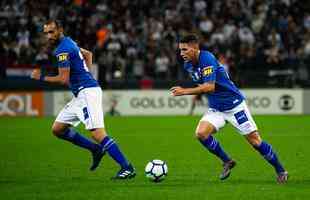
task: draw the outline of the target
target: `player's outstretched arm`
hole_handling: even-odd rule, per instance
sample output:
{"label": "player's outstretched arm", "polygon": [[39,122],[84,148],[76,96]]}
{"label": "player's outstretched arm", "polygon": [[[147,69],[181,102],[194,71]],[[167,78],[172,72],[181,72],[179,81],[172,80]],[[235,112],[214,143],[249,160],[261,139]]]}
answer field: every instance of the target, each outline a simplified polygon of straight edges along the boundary
{"label": "player's outstretched arm", "polygon": [[90,69],[92,65],[92,61],[93,53],[91,51],[81,48],[80,49],[82,54],[84,59],[85,59],[86,64],[89,69]]}
{"label": "player's outstretched arm", "polygon": [[205,83],[193,88],[183,88],[179,86],[173,87],[170,90],[172,95],[175,96],[190,95],[194,95],[204,93],[210,93],[214,91],[215,89],[215,83]]}
{"label": "player's outstretched arm", "polygon": [[59,74],[56,76],[44,76],[42,75],[40,70],[38,69],[33,70],[32,75],[31,73],[31,78],[36,79],[34,80],[48,81],[46,82],[58,83],[66,85],[68,85],[69,81],[70,72],[70,68],[59,68]]}

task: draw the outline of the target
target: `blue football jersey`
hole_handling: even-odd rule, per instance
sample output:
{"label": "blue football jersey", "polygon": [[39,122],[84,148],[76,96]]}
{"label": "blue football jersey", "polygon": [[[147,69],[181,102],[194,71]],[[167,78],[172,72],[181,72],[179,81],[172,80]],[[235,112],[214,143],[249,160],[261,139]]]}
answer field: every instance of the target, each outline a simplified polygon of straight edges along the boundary
{"label": "blue football jersey", "polygon": [[188,71],[192,78],[194,82],[198,84],[202,84],[210,82],[215,83],[215,91],[213,92],[207,93],[209,107],[221,111],[229,110],[240,104],[244,99],[244,97],[239,90],[229,78],[229,77],[222,65],[219,63],[213,54],[207,51],[200,51],[199,58],[199,62],[195,65],[192,64],[192,62],[184,62],[184,68]]}
{"label": "blue football jersey", "polygon": [[57,59],[57,67],[62,68],[70,68],[70,74],[69,87],[75,96],[77,96],[78,92],[84,88],[95,87],[99,86],[98,82],[95,80],[89,71],[87,67],[84,59],[79,47],[77,45],[70,37],[66,37],[62,38],[59,44],[56,48],[54,52],[53,52]]}

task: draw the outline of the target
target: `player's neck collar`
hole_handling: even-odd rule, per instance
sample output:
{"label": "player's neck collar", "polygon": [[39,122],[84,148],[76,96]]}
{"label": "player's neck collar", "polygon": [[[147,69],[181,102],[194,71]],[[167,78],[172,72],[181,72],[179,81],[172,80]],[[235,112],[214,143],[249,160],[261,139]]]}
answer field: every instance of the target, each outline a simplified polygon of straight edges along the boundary
{"label": "player's neck collar", "polygon": [[64,34],[62,34],[59,38],[59,42],[60,42],[65,38]]}

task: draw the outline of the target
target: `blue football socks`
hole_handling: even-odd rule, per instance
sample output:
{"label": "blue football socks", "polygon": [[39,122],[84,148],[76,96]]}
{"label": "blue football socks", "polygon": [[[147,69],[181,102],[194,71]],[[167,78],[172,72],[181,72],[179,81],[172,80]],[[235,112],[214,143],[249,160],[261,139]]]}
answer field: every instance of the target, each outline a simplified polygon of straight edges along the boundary
{"label": "blue football socks", "polygon": [[224,163],[229,161],[231,160],[230,158],[224,151],[221,147],[218,141],[211,135],[210,134],[208,138],[204,140],[200,139],[199,140],[203,146],[207,148],[210,152],[214,154],[221,159]]}
{"label": "blue football socks", "polygon": [[94,150],[98,149],[98,145],[93,142],[87,138],[83,136],[74,130],[72,129],[67,129],[64,134],[57,136],[60,138],[64,140],[66,140],[80,147],[87,149],[91,151],[96,151]]}
{"label": "blue football socks", "polygon": [[263,141],[259,146],[254,146],[255,149],[260,152],[260,153],[275,169],[277,173],[283,172],[285,171],[283,167],[278,159],[276,154],[273,150],[271,145]]}
{"label": "blue football socks", "polygon": [[123,154],[120,150],[118,146],[114,141],[114,140],[106,136],[102,141],[100,144],[101,148],[109,153],[110,156],[123,168],[127,168],[129,165],[129,163]]}

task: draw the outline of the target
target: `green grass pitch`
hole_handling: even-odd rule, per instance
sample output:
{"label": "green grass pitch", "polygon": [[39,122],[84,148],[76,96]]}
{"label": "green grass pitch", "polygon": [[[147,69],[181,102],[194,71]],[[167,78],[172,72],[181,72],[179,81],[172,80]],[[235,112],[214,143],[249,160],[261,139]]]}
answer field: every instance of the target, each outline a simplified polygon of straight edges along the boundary
{"label": "green grass pitch", "polygon": [[[99,168],[94,173],[88,170],[91,160],[89,152],[85,151],[52,136],[50,128],[54,118],[28,118],[20,117],[14,118],[0,117],[1,132],[0,147],[0,198],[7,200],[13,199],[30,200],[36,199],[87,200],[95,199],[112,200],[117,199],[126,200],[130,199],[137,200],[165,199],[188,200],[213,199],[234,200],[301,199],[310,199],[310,116],[256,116],[255,118],[263,139],[271,143],[290,174],[289,182],[285,185],[278,185],[275,180],[275,174],[273,168],[266,163],[257,152],[249,146],[244,138],[235,131],[230,125],[221,130],[216,136],[224,148],[237,162],[237,166],[233,171],[230,178],[225,181],[220,181],[218,177],[221,170],[221,162],[201,146],[194,136],[194,131],[200,117],[106,117],[105,122],[109,133],[117,142],[138,171],[135,179],[124,181],[113,181],[109,179],[117,172],[118,167],[109,156],[105,156]],[[167,161],[169,172],[168,176],[163,182],[155,183],[148,181],[144,175],[144,167],[148,161],[157,158]],[[80,126],[79,131],[87,134]]]}

